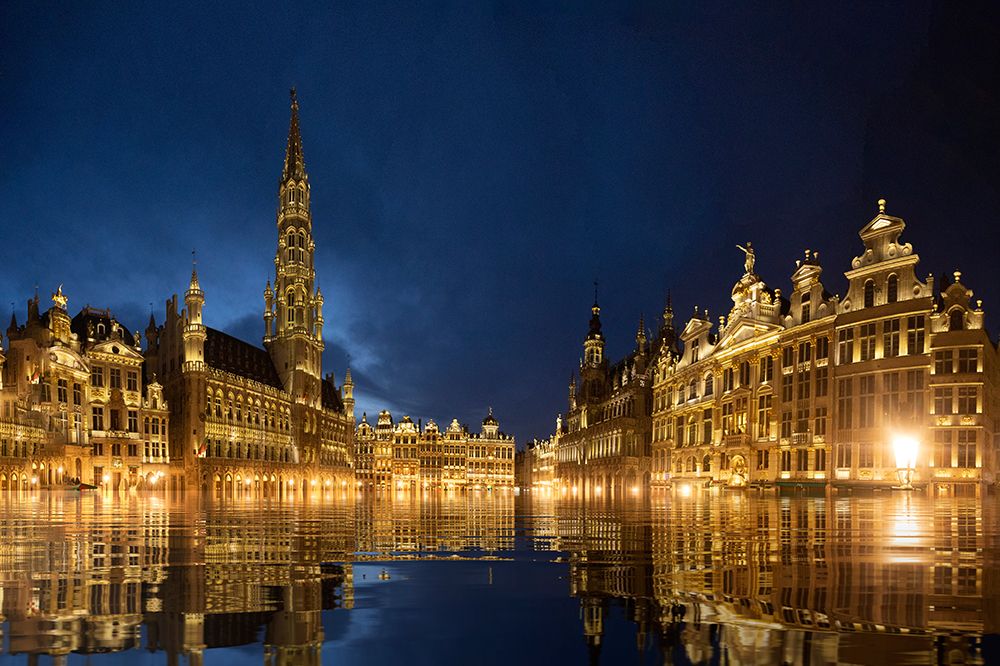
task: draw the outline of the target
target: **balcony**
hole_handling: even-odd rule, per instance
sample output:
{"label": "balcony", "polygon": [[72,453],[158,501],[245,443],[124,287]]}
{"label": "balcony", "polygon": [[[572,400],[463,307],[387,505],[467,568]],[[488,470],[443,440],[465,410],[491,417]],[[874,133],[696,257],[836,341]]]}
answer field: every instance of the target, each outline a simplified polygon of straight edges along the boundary
{"label": "balcony", "polygon": [[728,434],[723,436],[722,441],[722,445],[729,447],[744,447],[749,445],[750,437],[747,433],[738,433],[736,434]]}
{"label": "balcony", "polygon": [[791,436],[790,443],[793,445],[808,445],[812,443],[812,434],[809,430],[804,432],[793,432]]}

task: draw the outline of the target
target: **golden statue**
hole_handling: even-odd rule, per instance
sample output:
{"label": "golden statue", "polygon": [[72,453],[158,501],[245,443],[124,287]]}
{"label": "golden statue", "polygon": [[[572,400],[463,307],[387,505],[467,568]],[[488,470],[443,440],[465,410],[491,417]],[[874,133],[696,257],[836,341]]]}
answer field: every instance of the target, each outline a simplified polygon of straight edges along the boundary
{"label": "golden statue", "polygon": [[736,247],[745,253],[745,270],[747,275],[751,274],[753,271],[755,263],[755,251],[752,247],[752,243],[748,241],[745,248],[737,243]]}

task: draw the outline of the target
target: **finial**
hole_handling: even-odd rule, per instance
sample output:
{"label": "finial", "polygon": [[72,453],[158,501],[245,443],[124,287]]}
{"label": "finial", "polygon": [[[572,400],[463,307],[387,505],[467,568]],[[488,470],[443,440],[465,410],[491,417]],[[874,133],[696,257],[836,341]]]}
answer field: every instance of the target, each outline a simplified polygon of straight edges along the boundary
{"label": "finial", "polygon": [[878,200],[878,207],[880,215],[885,213],[886,205],[886,199],[882,198]]}
{"label": "finial", "polygon": [[953,272],[954,280],[957,284],[960,280],[961,274],[961,272],[957,270]]}
{"label": "finial", "polygon": [[290,97],[291,103],[293,107],[297,107],[297,94],[296,89],[294,86],[290,88]]}

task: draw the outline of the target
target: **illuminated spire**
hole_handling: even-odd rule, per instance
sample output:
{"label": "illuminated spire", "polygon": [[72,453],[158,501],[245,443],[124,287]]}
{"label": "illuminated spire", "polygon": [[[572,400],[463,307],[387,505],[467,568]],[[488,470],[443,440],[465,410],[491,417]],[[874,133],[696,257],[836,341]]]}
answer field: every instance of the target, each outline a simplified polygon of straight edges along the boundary
{"label": "illuminated spire", "polygon": [[295,88],[291,88],[290,92],[291,104],[291,114],[284,166],[282,174],[282,182],[287,181],[290,177],[301,180],[306,178],[302,145],[299,124],[298,112],[299,108]]}

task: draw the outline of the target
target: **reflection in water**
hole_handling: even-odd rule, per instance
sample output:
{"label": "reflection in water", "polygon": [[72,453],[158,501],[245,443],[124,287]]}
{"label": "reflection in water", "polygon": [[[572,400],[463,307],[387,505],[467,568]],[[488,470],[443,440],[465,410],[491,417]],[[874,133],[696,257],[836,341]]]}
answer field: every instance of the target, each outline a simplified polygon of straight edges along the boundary
{"label": "reflection in water", "polygon": [[[52,493],[0,497],[0,605],[4,655],[51,655],[62,664],[70,653],[93,655],[139,648],[155,651],[165,663],[201,664],[217,648],[245,646],[265,664],[320,664],[330,627],[343,627],[355,603],[355,562],[415,559],[414,566],[428,567],[427,559],[497,559],[489,570],[521,563],[568,582],[568,594],[579,602],[579,618],[519,617],[505,629],[515,635],[524,621],[574,628],[579,660],[606,663],[776,663],[984,663],[991,655],[986,635],[998,632],[996,498],[939,498],[900,492],[855,496],[780,496],[697,490],[641,500],[588,503],[499,495],[358,498],[340,502],[203,504],[196,499]],[[517,586],[517,577],[501,576],[511,598],[531,602],[536,589]],[[423,589],[425,613],[443,612],[432,601],[440,589]],[[531,662],[535,648],[524,644],[522,661]],[[630,645],[613,642],[627,631]]]}

